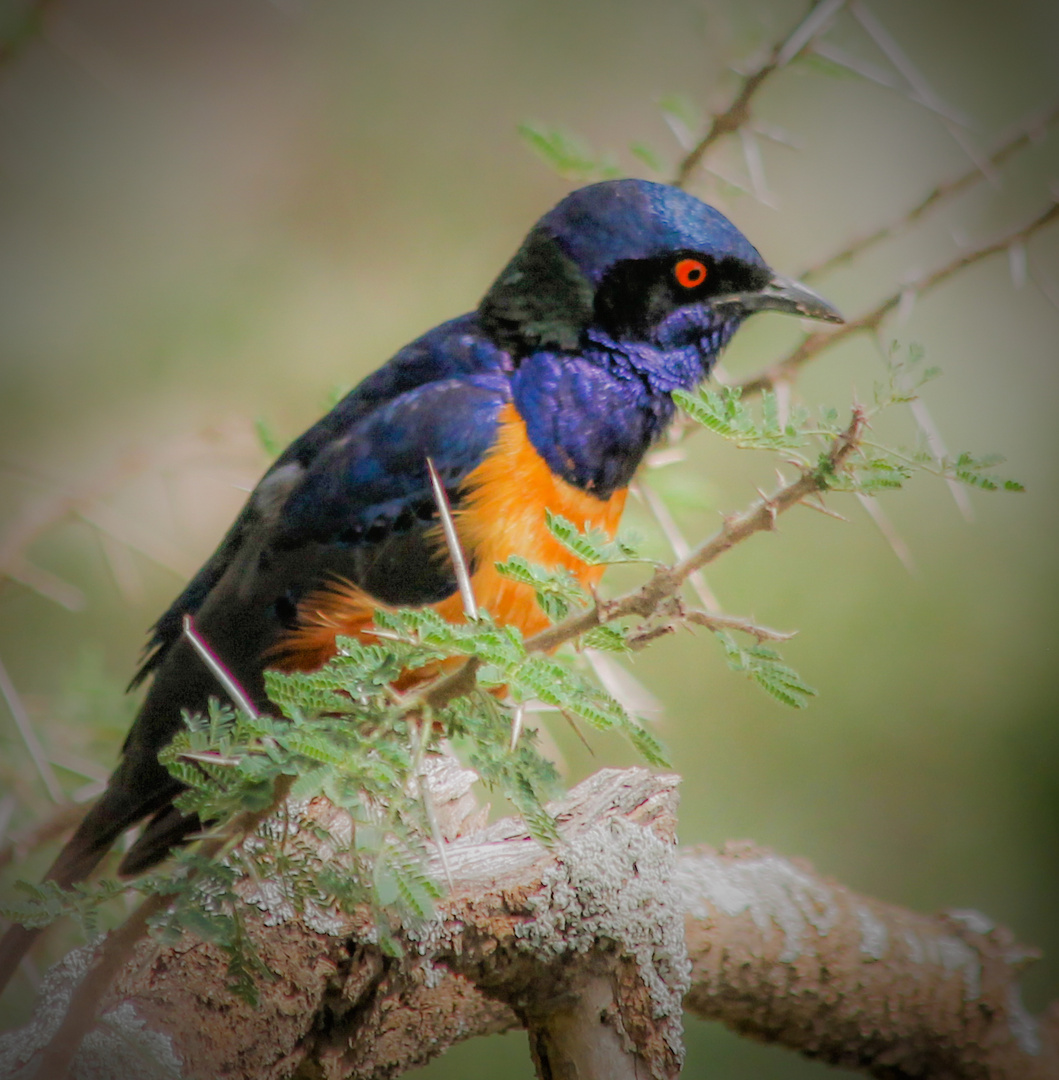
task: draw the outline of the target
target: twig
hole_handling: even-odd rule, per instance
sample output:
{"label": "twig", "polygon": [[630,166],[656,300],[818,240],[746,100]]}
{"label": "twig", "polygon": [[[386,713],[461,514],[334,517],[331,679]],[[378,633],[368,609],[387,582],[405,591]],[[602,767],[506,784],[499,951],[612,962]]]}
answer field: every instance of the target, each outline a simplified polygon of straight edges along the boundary
{"label": "twig", "polygon": [[826,28],[832,18],[845,4],[847,0],[819,0],[806,17],[785,39],[776,45],[763,63],[745,76],[735,96],[727,108],[714,116],[707,131],[679,163],[671,183],[678,187],[684,187],[711,147],[722,138],[739,130],[751,118],[750,102],[770,76],[793,60]]}
{"label": "twig", "polygon": [[684,614],[685,621],[704,627],[712,631],[736,630],[755,637],[759,642],[767,640],[781,642],[790,640],[796,633],[780,631],[757,624],[745,618],[723,615],[693,609]]}
{"label": "twig", "polygon": [[227,757],[212,751],[185,751],[176,756],[181,760],[227,767],[234,767],[241,764],[241,759],[233,757]]}
{"label": "twig", "polygon": [[[852,241],[844,248],[818,263],[804,269],[798,276],[804,278],[824,275],[856,257],[884,240],[891,239],[905,232],[930,211],[976,184],[984,177],[981,169],[976,166],[957,176],[940,183],[909,211],[875,230]],[[987,161],[995,170],[1017,153],[1030,145],[1059,121],[1059,102],[1017,125],[1013,132],[1003,138],[988,156]]]}
{"label": "twig", "polygon": [[[691,575],[735,545],[757,532],[774,528],[776,517],[812,495],[827,490],[828,484],[823,467],[803,472],[801,476],[741,514],[726,519],[721,530],[671,567],[660,567],[644,585],[614,600],[596,604],[593,608],[572,616],[526,640],[526,652],[549,652],[601,625],[631,615],[650,618],[664,601],[676,595]],[[436,679],[402,701],[401,712],[407,716],[443,707],[453,700],[469,693],[475,688],[480,660],[471,656],[459,668]],[[857,447],[865,424],[865,412],[856,406],[849,426],[835,440],[825,458],[828,472],[839,471]]]}
{"label": "twig", "polygon": [[51,572],[32,563],[19,554],[11,558],[0,569],[0,582],[5,577],[20,584],[70,611],[75,612],[83,610],[87,604],[84,592]]}
{"label": "twig", "polygon": [[[778,515],[790,509],[812,494],[826,490],[828,485],[825,473],[818,469],[810,470],[742,513],[726,519],[720,531],[700,545],[674,566],[659,568],[645,584],[619,598],[573,616],[529,638],[525,644],[528,651],[548,652],[601,624],[632,615],[647,617],[655,613],[662,602],[675,595],[692,574],[756,532],[773,529]],[[865,411],[858,406],[854,410],[850,424],[835,440],[826,456],[828,471],[839,471],[858,446],[865,424]]]}
{"label": "twig", "polygon": [[0,853],[13,844],[9,846],[7,833],[17,805],[17,800],[13,792],[9,792],[0,801]]}
{"label": "twig", "polygon": [[[636,484],[645,504],[664,534],[674,554],[678,559],[686,557],[690,552],[691,546],[681,531],[664,500],[658,494],[642,477]],[[721,611],[721,605],[713,593],[701,572],[696,572],[689,580],[698,597],[708,610]]]}
{"label": "twig", "polygon": [[66,802],[66,796],[53,771],[34,729],[32,721],[4,664],[0,659],[0,692],[3,696],[14,719],[22,739],[51,799],[57,804]]}
{"label": "twig", "polygon": [[[742,513],[726,519],[720,531],[704,542],[673,566],[659,568],[644,585],[614,600],[602,602],[530,637],[525,643],[526,652],[549,652],[601,625],[628,616],[651,617],[664,602],[674,596],[695,572],[756,532],[774,529],[777,516],[828,488],[827,475],[841,470],[852,453],[857,449],[866,421],[865,411],[856,405],[849,425],[835,440],[819,468],[804,471],[801,476]],[[404,700],[401,707],[404,715],[420,713],[425,709],[438,709],[475,689],[477,672],[482,662],[471,656],[456,670],[438,678]]]}
{"label": "twig", "polygon": [[122,544],[138,550],[156,563],[184,575],[189,569],[179,551],[122,519],[103,503],[104,499],[118,490],[123,483],[148,471],[157,471],[192,464],[203,455],[203,437],[179,440],[146,450],[134,446],[124,450],[105,468],[74,486],[42,474],[40,470],[17,462],[13,467],[18,472],[56,487],[29,504],[0,537],[0,582],[5,576],[71,610],[84,608],[85,598],[81,590],[30,562],[24,553],[45,533],[66,520],[78,518]]}
{"label": "twig", "polygon": [[949,263],[914,282],[908,284],[884,300],[874,308],[833,331],[818,331],[808,336],[787,356],[738,384],[743,397],[772,389],[779,381],[790,378],[808,361],[827,349],[859,333],[876,331],[884,318],[898,307],[906,293],[920,297],[951,277],[982,260],[1007,249],[1013,244],[1025,241],[1059,217],[1059,203],[1053,203],[1048,209],[1026,225],[997,239],[965,252]]}
{"label": "twig", "polygon": [[966,118],[956,116],[930,85],[926,78],[893,36],[862,0],[851,0],[849,11],[911,89],[917,101],[932,111],[962,126],[968,126]]}

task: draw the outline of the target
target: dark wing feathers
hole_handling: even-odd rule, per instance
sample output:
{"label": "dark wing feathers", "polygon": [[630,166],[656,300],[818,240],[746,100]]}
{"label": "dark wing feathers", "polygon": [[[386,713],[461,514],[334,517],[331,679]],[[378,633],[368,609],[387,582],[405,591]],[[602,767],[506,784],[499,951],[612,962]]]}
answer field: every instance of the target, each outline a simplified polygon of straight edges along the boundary
{"label": "dark wing feathers", "polygon": [[[397,600],[377,593],[382,581],[393,579],[401,564],[414,569],[408,558],[415,545],[395,540],[415,529],[417,520],[432,509],[423,458],[425,432],[433,427],[436,433],[429,450],[447,485],[454,486],[476,463],[492,435],[489,418],[496,415],[489,402],[506,396],[510,358],[483,336],[473,313],[438,326],[404,348],[361,383],[287,449],[270,468],[216,550],[153,627],[142,664],[129,687],[135,687],[159,665],[181,632],[183,616],[196,613],[242,552],[248,538],[259,534],[263,526],[275,530],[279,544],[290,546],[311,540],[379,548],[372,560],[364,552],[352,561],[352,572],[363,587],[392,603],[416,602],[397,590]],[[415,394],[418,389],[451,382],[438,393]],[[419,589],[424,595],[441,587],[435,580]]]}

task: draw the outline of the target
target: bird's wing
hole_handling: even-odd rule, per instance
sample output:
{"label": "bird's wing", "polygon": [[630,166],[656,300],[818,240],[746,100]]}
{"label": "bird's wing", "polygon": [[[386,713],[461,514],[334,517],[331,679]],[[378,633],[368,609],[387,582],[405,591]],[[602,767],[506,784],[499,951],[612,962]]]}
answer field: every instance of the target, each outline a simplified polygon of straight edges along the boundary
{"label": "bird's wing", "polygon": [[[402,473],[414,453],[411,439],[403,446],[370,420],[374,413],[388,409],[391,421],[423,411],[432,394],[417,399],[413,392],[428,386],[487,374],[504,375],[511,364],[508,356],[481,334],[473,314],[440,325],[399,351],[388,363],[361,382],[327,414],[287,448],[270,468],[216,550],[152,628],[141,666],[129,686],[133,688],[156,669],[180,633],[184,615],[197,613],[260,526],[263,512],[271,520],[300,485],[307,485],[296,500],[298,511],[285,516],[279,527],[294,534],[355,528],[356,522],[345,522],[345,516],[359,508],[366,517],[375,509],[380,528],[385,528],[386,504],[401,498],[401,488],[416,484]],[[371,457],[370,439],[379,439],[376,463],[386,468],[392,489],[382,497],[386,482],[358,485],[351,450],[341,451],[341,446],[354,446]],[[308,502],[319,496],[327,499],[328,514],[314,513]],[[450,447],[452,458],[459,455],[458,439]],[[359,467],[366,472],[371,468],[362,461]],[[444,390],[438,400],[448,397]]]}
{"label": "bird's wing", "polygon": [[[481,462],[496,441],[500,414],[511,393],[505,376],[494,374],[447,379],[415,388],[363,417],[349,431],[318,451],[307,469],[291,461],[268,475],[257,488],[242,516],[240,533],[229,535],[227,561],[194,612],[197,631],[251,697],[264,703],[263,669],[278,644],[298,625],[298,603],[338,578],[354,583],[384,604],[434,603],[457,590],[451,563],[439,555],[436,534],[437,516],[426,461],[429,456],[457,506],[461,481]],[[181,637],[179,600],[165,617],[168,636],[151,664],[155,678],[123,751],[146,767],[179,727],[181,710],[205,710],[210,695],[218,695],[217,683]],[[198,580],[206,587],[205,570]]]}

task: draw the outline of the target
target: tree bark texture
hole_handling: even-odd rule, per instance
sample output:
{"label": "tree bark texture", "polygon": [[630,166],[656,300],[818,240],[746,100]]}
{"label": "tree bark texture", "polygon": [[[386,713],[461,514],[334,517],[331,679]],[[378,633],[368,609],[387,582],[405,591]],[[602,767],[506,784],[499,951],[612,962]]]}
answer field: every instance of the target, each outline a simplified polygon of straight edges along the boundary
{"label": "tree bark texture", "polygon": [[[539,1075],[554,1080],[650,1080],[677,1076],[682,1062],[681,1007],[740,1031],[873,1076],[1025,1080],[1059,1077],[1059,1007],[1035,1019],[1019,1003],[1018,976],[1033,954],[977,912],[925,916],[859,896],[800,863],[748,845],[676,850],[676,778],[638,769],[601,771],[551,807],[563,840],[550,852],[529,837],[519,821],[508,818],[485,828],[469,790],[475,775],[439,761],[431,780],[453,885],[430,923],[398,932],[406,955],[390,958],[375,944],[372,921],[322,911],[295,918],[278,882],[245,883],[251,933],[276,979],[264,981],[255,1007],[226,991],[226,956],[189,936],[171,947],[143,941],[100,1004],[100,1019],[78,1052],[72,1075],[80,1080],[153,1080],[157,1077],[335,1080],[393,1077],[468,1037],[524,1027]],[[94,952],[86,947],[70,954],[48,974],[33,1023],[0,1037],[0,1076],[30,1078]],[[335,810],[319,801],[302,810],[336,828]]]}

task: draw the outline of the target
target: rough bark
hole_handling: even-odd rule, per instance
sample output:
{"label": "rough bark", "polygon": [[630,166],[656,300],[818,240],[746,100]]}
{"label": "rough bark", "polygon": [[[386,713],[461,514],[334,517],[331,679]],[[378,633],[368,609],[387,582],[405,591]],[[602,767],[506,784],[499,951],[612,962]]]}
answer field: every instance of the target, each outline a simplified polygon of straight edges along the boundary
{"label": "rough bark", "polygon": [[[163,1076],[318,1080],[394,1077],[462,1038],[525,1027],[540,1075],[557,1079],[675,1077],[681,1064],[680,1006],[761,1039],[879,1077],[1040,1078],[1059,1076],[1059,1009],[1035,1020],[1020,1006],[1017,977],[1032,955],[976,912],[924,916],[857,895],[799,863],[747,845],[675,851],[675,779],[641,770],[603,770],[554,806],[563,841],[553,852],[538,846],[515,819],[484,828],[468,791],[474,775],[442,766],[432,785],[442,821],[454,887],[431,924],[403,931],[404,959],[387,958],[373,943],[371,923],[322,911],[298,920],[268,885],[247,886],[252,934],[277,979],[263,983],[259,1004],[251,1008],[226,991],[225,955],[190,938],[167,948],[145,941],[101,1003],[101,1019],[78,1053],[74,1076],[88,1080],[148,1080]],[[0,1038],[0,1076],[31,1076],[72,989],[92,959],[90,948],[73,952],[49,974],[33,1025]],[[334,815],[325,804],[313,804],[311,814]]]}
{"label": "rough bark", "polygon": [[830,1063],[885,1078],[928,1077],[940,1080],[1032,1080],[1059,1077],[1059,1002],[1039,1019],[1030,1016],[1021,1003],[1018,978],[1037,953],[1017,944],[1012,934],[976,911],[957,911],[927,916],[859,895],[800,863],[742,843],[717,852],[704,848],[680,853],[675,876],[687,915],[687,943],[693,963],[692,986],[684,1006],[703,1018],[719,1019],[737,1031],[787,1046]]}

